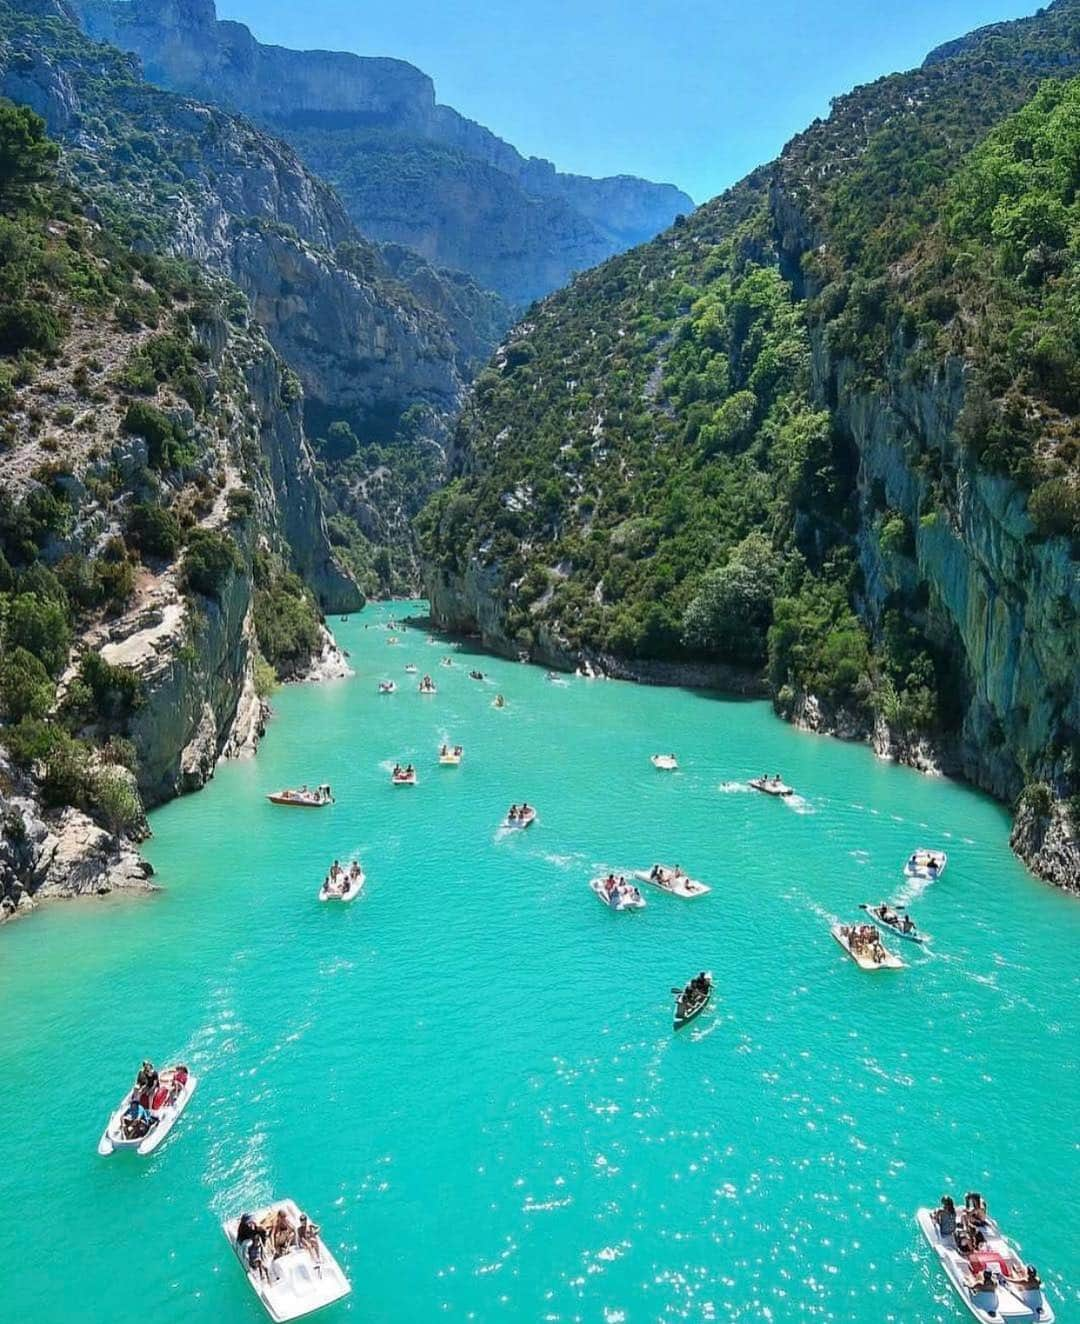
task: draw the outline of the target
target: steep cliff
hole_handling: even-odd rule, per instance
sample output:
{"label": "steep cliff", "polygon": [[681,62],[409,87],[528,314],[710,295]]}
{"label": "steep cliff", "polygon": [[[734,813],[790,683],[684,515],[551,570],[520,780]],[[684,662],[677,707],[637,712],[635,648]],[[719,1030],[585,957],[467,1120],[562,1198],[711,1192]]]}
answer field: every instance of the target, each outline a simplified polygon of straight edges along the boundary
{"label": "steep cliff", "polygon": [[1037,870],[1060,885],[1080,887],[1080,444],[1080,384],[1076,372],[1077,213],[1067,158],[1080,107],[1080,82],[1039,84],[1080,70],[1080,4],[1061,0],[1032,19],[988,29],[935,54],[922,69],[855,90],[766,167],[649,245],[611,261],[538,306],[478,380],[455,441],[454,483],[431,504],[422,522],[425,577],[437,616],[478,630],[499,649],[524,648],[557,662],[616,655],[632,666],[717,661],[758,668],[784,715],[819,729],[872,739],[883,754],[959,773],[1019,808],[1014,843]]}
{"label": "steep cliff", "polygon": [[294,144],[311,167],[335,185],[365,236],[407,245],[437,265],[463,270],[519,307],[565,283],[571,274],[648,238],[693,204],[674,187],[623,176],[598,180],[558,173],[549,161],[524,157],[493,133],[436,101],[432,80],[406,62],[322,51],[299,52],[260,44],[242,24],[216,21],[215,6],[205,0],[151,0],[136,5],[118,0],[77,0],[76,7],[89,34],[139,55],[147,77],[156,84],[248,114]]}
{"label": "steep cliff", "polygon": [[293,675],[325,651],[319,609],[354,610],[363,599],[332,553],[303,424],[300,389],[233,287],[177,259],[129,249],[77,192],[53,179],[59,153],[32,112],[0,104],[0,149],[8,166],[0,193],[3,301],[0,338],[0,729],[0,918],[32,905],[37,895],[69,895],[145,885],[149,873],[130,844],[147,832],[142,808],[203,785],[221,755],[253,749],[266,716],[264,696],[274,673]]}

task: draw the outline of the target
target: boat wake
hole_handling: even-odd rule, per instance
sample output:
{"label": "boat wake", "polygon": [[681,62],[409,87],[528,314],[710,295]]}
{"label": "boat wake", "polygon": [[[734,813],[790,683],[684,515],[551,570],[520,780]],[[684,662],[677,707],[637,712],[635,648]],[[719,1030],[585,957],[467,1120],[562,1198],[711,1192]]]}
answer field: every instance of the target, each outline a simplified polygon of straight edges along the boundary
{"label": "boat wake", "polygon": [[816,812],[813,806],[803,797],[797,794],[793,794],[782,798],[782,802],[795,813],[802,815],[808,815]]}
{"label": "boat wake", "polygon": [[936,879],[924,877],[915,877],[906,881],[902,887],[896,892],[892,903],[894,906],[907,907],[920,898]]}
{"label": "boat wake", "polygon": [[722,783],[718,786],[718,790],[722,793],[729,794],[748,793],[751,789],[745,782],[727,781]]}

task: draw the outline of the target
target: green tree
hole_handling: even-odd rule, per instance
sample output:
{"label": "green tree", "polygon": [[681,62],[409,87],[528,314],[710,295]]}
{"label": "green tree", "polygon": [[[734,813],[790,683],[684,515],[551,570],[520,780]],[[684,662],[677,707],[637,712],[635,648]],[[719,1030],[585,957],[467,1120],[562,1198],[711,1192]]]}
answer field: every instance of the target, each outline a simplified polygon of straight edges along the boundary
{"label": "green tree", "polygon": [[757,665],[765,661],[767,632],[772,620],[772,604],[779,573],[779,558],[764,536],[757,532],[749,534],[733,551],[727,563],[708,572],[685,612],[682,625],[684,642],[693,649],[713,653],[733,662]]}
{"label": "green tree", "polygon": [[24,717],[45,718],[51,706],[55,690],[52,680],[41,661],[24,647],[18,646],[6,652],[0,664],[0,702],[9,721],[18,721]]}
{"label": "green tree", "polygon": [[67,658],[71,640],[71,633],[64,608],[56,601],[44,599],[29,593],[20,593],[9,605],[5,631],[5,642],[8,648],[25,650],[37,657],[51,677],[58,676]]}
{"label": "green tree", "polygon": [[48,179],[59,156],[59,147],[46,136],[45,121],[26,106],[17,106],[7,101],[0,101],[0,195],[9,196],[25,186]]}

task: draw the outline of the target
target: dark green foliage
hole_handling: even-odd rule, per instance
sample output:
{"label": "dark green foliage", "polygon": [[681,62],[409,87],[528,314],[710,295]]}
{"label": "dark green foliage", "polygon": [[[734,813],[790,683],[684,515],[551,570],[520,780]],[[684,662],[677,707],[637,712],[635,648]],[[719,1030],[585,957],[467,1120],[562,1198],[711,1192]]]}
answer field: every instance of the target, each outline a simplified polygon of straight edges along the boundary
{"label": "dark green foliage", "polygon": [[243,562],[235,542],[228,535],[198,527],[189,536],[183,559],[183,580],[187,590],[214,599],[218,599],[230,577],[243,569]]}
{"label": "dark green foliage", "polygon": [[284,570],[270,557],[260,553],[255,566],[256,591],[254,601],[254,622],[260,650],[280,679],[287,679],[299,673],[321,646],[322,639],[318,609],[310,592],[296,575]]}
{"label": "dark green foliage", "polygon": [[759,666],[766,660],[767,631],[772,621],[773,599],[779,579],[779,559],[766,539],[760,533],[752,533],[733,550],[727,562],[706,574],[696,595],[687,608],[683,621],[683,638],[691,648],[716,655],[728,661]]}
{"label": "dark green foliage", "polygon": [[169,560],[174,558],[181,545],[182,533],[179,522],[173,512],[159,505],[144,502],[133,505],[129,510],[126,523],[126,535],[132,546],[145,556]]}
{"label": "dark green foliage", "polygon": [[154,469],[165,471],[181,468],[191,463],[194,457],[194,450],[190,439],[180,424],[163,413],[155,407],[143,401],[134,401],[128,406],[122,426],[126,433],[144,438],[147,444],[149,465]]}
{"label": "dark green foliage", "polygon": [[79,682],[85,687],[90,699],[90,717],[108,722],[120,721],[127,717],[142,701],[142,689],[140,677],[128,667],[110,665],[98,652],[90,651],[83,656],[78,675]]}
{"label": "dark green foliage", "polygon": [[1036,488],[1029,501],[1029,511],[1038,533],[1045,537],[1064,536],[1080,539],[1080,485],[1076,480],[1060,478],[1046,481]]}
{"label": "dark green foliage", "polygon": [[48,674],[54,678],[58,676],[66,660],[71,641],[71,633],[65,608],[59,602],[29,593],[20,593],[8,604],[4,634],[5,649],[24,649],[39,660]]}
{"label": "dark green foliage", "polygon": [[58,146],[46,137],[44,121],[27,107],[0,100],[0,197],[7,197],[28,185],[42,182],[50,177],[59,155]]}
{"label": "dark green foliage", "polygon": [[5,717],[14,723],[25,717],[42,718],[46,716],[53,701],[55,686],[41,661],[25,648],[19,646],[5,650],[0,663],[0,699]]}
{"label": "dark green foliage", "polygon": [[41,304],[28,301],[20,301],[0,307],[0,354],[15,355],[27,350],[48,354],[55,353],[60,344],[62,327],[60,319],[54,310]]}

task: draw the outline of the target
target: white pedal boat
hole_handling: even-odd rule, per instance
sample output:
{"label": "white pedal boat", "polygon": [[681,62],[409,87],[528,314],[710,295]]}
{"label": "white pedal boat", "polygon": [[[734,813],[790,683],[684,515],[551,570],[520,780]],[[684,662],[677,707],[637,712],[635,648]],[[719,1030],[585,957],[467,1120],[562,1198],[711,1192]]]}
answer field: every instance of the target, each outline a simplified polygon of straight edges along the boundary
{"label": "white pedal boat", "polygon": [[388,646],[393,646],[398,645],[399,641],[396,637],[389,637],[386,642]]}
{"label": "white pedal boat", "polygon": [[669,893],[686,899],[706,894],[711,890],[709,886],[697,880],[690,878],[678,868],[658,864],[653,871],[636,870],[632,875],[638,881],[649,884]]}
{"label": "white pedal boat", "polygon": [[418,667],[414,664],[406,664],[403,671],[407,674],[418,674]]}
{"label": "white pedal boat", "polygon": [[770,796],[785,797],[793,794],[793,788],[787,785],[777,776],[771,777],[763,777],[750,779],[748,785],[752,788]]}
{"label": "white pedal boat", "polygon": [[607,876],[599,876],[590,881],[589,886],[602,904],[609,908],[618,912],[644,908],[647,903],[637,888],[625,883],[618,884],[609,895],[606,885]]}
{"label": "white pedal boat", "polygon": [[[929,935],[920,932],[913,922],[911,930],[906,930],[897,923],[893,923],[883,917],[883,912],[886,908],[884,903],[876,906],[868,903],[860,903],[860,907],[875,924],[884,931],[888,932],[899,938],[919,944],[925,944]],[[891,911],[898,916],[901,924],[906,913],[906,909],[902,907],[889,907]]]}
{"label": "white pedal boat", "polygon": [[534,807],[528,807],[511,818],[508,813],[501,826],[506,829],[515,830],[528,828],[536,820],[537,812]]}
{"label": "white pedal boat", "polygon": [[417,783],[417,775],[415,770],[409,771],[391,772],[391,781],[394,786],[415,786]]}
{"label": "white pedal boat", "polygon": [[[132,1101],[132,1090],[128,1091],[121,1103],[111,1116],[98,1145],[98,1155],[107,1156],[119,1149],[135,1150],[138,1155],[145,1156],[151,1153],[162,1143],[185,1109],[197,1086],[198,1078],[189,1072],[186,1081],[171,1100],[158,1108],[150,1108],[151,1127],[146,1134],[137,1138],[126,1138],[123,1133],[122,1121]],[[160,1074],[161,1088],[171,1091],[171,1084],[178,1066],[164,1068]]]}
{"label": "white pedal boat", "polygon": [[886,948],[882,948],[885,953],[885,959],[879,962],[875,961],[868,955],[854,949],[851,944],[849,933],[852,926],[836,924],[831,927],[832,935],[854,962],[863,970],[874,971],[885,969],[898,969],[905,968],[905,962]]}
{"label": "white pedal boat", "polygon": [[993,1291],[971,1291],[970,1283],[982,1274],[974,1270],[968,1258],[957,1249],[953,1236],[942,1237],[929,1208],[919,1208],[916,1217],[920,1229],[936,1255],[958,1295],[973,1316],[985,1324],[1000,1324],[1004,1321],[1031,1321],[1040,1324],[1053,1324],[1055,1315],[1041,1288],[1027,1289],[1019,1285],[1026,1275],[1026,1268],[1016,1251],[992,1223],[985,1228],[986,1243],[977,1254],[980,1264],[992,1268],[997,1285]]}
{"label": "white pedal boat", "polygon": [[332,881],[328,874],[318,893],[319,900],[323,902],[335,900],[345,902],[353,900],[361,891],[366,881],[366,877],[362,868],[358,866],[357,871],[354,875],[349,868],[341,870],[336,880]]}
{"label": "white pedal boat", "polygon": [[432,682],[425,685],[422,681],[418,688],[418,693],[425,695],[435,695],[437,692],[437,688]]}
{"label": "white pedal boat", "polygon": [[445,746],[440,749],[439,756],[439,764],[445,766],[458,766],[462,762],[463,751],[462,747],[458,746],[451,747]]}
{"label": "white pedal boat", "polygon": [[945,851],[918,848],[909,858],[904,867],[904,873],[906,877],[933,880],[941,876],[945,869],[948,857]]}
{"label": "white pedal boat", "polygon": [[379,694],[392,694],[396,692],[396,684],[393,680],[381,682],[380,681],[378,689]]}
{"label": "white pedal boat", "polygon": [[[267,1248],[263,1260],[270,1281],[248,1266],[245,1244],[236,1241],[240,1217],[224,1221],[222,1227],[244,1271],[250,1286],[274,1322],[296,1319],[336,1302],[351,1293],[351,1285],[321,1236],[317,1240],[319,1263],[308,1250],[297,1247],[274,1259]],[[283,1199],[252,1213],[254,1220],[259,1223],[284,1209],[294,1227],[298,1226],[301,1212],[293,1200]]]}
{"label": "white pedal boat", "polygon": [[679,765],[675,754],[654,754],[650,756],[650,761],[654,767],[660,770],[677,770]]}

